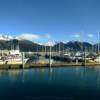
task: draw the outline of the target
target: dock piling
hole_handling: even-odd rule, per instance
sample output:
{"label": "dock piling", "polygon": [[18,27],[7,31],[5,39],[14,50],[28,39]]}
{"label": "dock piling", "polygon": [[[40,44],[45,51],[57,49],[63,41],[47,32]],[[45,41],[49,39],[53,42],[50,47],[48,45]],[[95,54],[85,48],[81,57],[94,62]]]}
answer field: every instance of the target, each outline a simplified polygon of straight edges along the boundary
{"label": "dock piling", "polygon": [[49,66],[51,70],[51,63],[52,65],[51,58],[51,47],[50,45],[49,57]]}
{"label": "dock piling", "polygon": [[24,60],[24,52],[22,52],[22,67],[24,70],[24,63],[25,65]]}

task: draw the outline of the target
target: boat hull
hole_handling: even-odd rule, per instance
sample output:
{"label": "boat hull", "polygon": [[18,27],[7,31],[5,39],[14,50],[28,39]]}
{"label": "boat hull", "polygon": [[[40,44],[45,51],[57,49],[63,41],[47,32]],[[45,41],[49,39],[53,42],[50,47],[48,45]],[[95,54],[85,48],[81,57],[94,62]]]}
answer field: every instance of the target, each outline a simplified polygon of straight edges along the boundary
{"label": "boat hull", "polygon": [[[10,60],[6,60],[5,63],[6,64],[23,64],[22,59],[8,59]],[[28,61],[27,57],[25,60],[24,58],[24,64]]]}

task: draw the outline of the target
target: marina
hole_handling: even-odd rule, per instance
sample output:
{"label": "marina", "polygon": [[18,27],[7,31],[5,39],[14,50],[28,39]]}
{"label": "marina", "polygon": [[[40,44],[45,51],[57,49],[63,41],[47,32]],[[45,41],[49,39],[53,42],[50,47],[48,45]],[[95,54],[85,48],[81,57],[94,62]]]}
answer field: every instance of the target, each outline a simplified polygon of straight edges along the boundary
{"label": "marina", "polygon": [[86,49],[85,49],[82,51],[69,51],[68,49],[64,49],[64,47],[61,51],[61,46],[59,46],[59,49],[53,50],[53,46],[51,45],[46,46],[45,51],[29,52],[21,52],[19,46],[19,40],[15,39],[12,39],[11,42],[11,49],[9,50],[1,50],[0,53],[0,69],[18,69],[31,68],[40,67],[38,68],[46,67],[50,68],[53,67],[57,67],[61,66],[65,67],[70,66],[91,66],[100,65],[100,63],[99,48],[100,48],[98,44],[98,46],[97,51],[93,52],[86,51]]}
{"label": "marina", "polygon": [[100,0],[0,0],[0,100],[100,100]]}
{"label": "marina", "polygon": [[[100,51],[100,47],[99,42],[96,47],[92,47],[95,49],[91,51],[86,49],[86,45],[85,47],[82,42],[74,42],[69,42],[71,46],[73,44],[73,47],[78,43],[80,48],[81,49],[74,51],[76,50],[70,50],[69,48],[65,48],[64,45],[67,45],[60,42],[58,43],[53,45],[52,41],[45,45],[45,44],[40,45],[38,46],[37,44],[33,47],[37,48],[37,51],[25,52],[20,50],[20,43],[19,45],[20,40],[15,38],[9,40],[8,37],[5,37],[1,36],[2,40],[7,41],[10,47],[10,49],[9,50],[5,49],[6,50],[0,50],[0,69],[19,69],[34,68],[38,67],[40,68],[45,67],[49,68],[63,66],[63,67],[72,66],[93,66],[100,65],[100,57],[99,53]],[[41,45],[41,50],[39,50],[40,48]],[[72,43],[76,43],[74,44]],[[99,38],[99,35],[98,36]]]}

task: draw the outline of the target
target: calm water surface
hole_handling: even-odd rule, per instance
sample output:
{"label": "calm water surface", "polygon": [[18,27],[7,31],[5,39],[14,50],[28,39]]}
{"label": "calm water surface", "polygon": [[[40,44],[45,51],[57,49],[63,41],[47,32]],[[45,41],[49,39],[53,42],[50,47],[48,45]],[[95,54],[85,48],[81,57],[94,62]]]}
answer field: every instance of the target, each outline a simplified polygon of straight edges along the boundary
{"label": "calm water surface", "polygon": [[52,70],[46,68],[42,69],[37,68],[33,69],[23,70],[0,70],[0,100],[100,100],[100,66],[96,67],[70,67],[56,68],[52,68]]}

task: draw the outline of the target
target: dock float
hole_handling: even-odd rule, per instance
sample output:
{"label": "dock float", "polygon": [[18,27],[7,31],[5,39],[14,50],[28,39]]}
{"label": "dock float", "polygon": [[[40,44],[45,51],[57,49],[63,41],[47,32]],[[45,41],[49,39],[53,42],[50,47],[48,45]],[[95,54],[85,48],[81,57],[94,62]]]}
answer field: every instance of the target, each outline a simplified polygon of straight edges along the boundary
{"label": "dock float", "polygon": [[[82,63],[77,63],[79,64],[73,63],[63,63],[59,64],[55,63],[57,64],[52,64],[51,67],[72,67],[76,66],[74,67],[87,66],[85,67],[90,66],[100,66],[100,63],[86,63],[85,65]],[[21,64],[0,64],[0,69],[23,69],[23,65]],[[49,68],[49,64],[25,64],[24,69],[35,68]]]}

